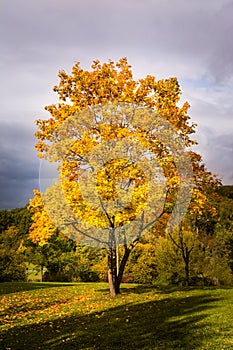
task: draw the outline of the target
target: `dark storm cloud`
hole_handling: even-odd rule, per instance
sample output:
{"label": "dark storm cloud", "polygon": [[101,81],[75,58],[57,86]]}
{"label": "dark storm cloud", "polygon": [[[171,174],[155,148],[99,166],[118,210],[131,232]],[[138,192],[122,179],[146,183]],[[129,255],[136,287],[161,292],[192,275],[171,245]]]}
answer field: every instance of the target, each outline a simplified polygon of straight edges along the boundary
{"label": "dark storm cloud", "polygon": [[36,157],[36,154],[33,150],[33,142],[34,144],[33,136],[30,129],[17,123],[10,125],[12,124],[6,123],[0,123],[0,209],[8,209],[14,207],[24,206],[32,196],[32,190],[37,187],[38,189],[38,179],[39,163]]}

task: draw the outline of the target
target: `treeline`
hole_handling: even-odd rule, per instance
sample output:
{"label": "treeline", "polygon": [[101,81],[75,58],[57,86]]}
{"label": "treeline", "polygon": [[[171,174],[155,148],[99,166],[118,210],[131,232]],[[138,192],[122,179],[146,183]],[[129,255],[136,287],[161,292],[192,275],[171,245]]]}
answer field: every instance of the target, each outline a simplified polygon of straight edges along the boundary
{"label": "treeline", "polygon": [[[209,214],[204,215],[198,224],[197,231],[193,232],[186,228],[181,231],[176,231],[169,235],[165,231],[163,227],[155,227],[153,234],[147,233],[137,245],[131,255],[126,267],[123,281],[150,284],[195,285],[233,285],[233,186],[220,186],[214,204],[217,209],[217,215],[213,216]],[[49,243],[41,247],[28,239],[28,234],[32,221],[32,215],[27,207],[8,210],[0,210],[0,281],[28,281],[32,280],[49,281],[107,281],[107,254],[105,249],[98,249],[81,245],[64,236],[58,232],[49,239]],[[119,246],[119,260],[123,252]]]}

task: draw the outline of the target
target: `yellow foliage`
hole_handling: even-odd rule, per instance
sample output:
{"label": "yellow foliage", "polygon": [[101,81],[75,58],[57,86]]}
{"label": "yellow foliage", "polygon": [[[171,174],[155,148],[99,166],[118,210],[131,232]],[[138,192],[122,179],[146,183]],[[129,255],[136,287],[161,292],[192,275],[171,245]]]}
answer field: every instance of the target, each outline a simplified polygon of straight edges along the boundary
{"label": "yellow foliage", "polygon": [[31,199],[29,204],[29,208],[33,213],[33,214],[32,218],[33,222],[30,228],[29,234],[29,238],[34,242],[36,243],[37,242],[42,246],[47,243],[48,239],[55,233],[57,229],[51,221],[50,217],[49,216],[45,210],[43,202],[41,193],[37,190],[34,190],[34,198]]}
{"label": "yellow foliage", "polygon": [[[123,140],[130,138],[138,142],[143,147],[156,155],[158,164],[162,168],[166,178],[167,194],[166,199],[168,203],[163,212],[169,211],[174,204],[180,184],[185,181],[176,168],[176,162],[172,154],[172,144],[178,145],[181,138],[186,147],[190,147],[196,143],[190,136],[195,130],[195,124],[191,123],[188,115],[189,103],[184,103],[182,107],[177,106],[181,93],[177,78],[170,78],[157,81],[154,76],[147,76],[142,79],[134,80],[132,70],[125,57],[116,62],[110,60],[102,65],[98,60],[94,60],[90,71],[82,69],[79,62],[75,64],[70,75],[63,71],[59,72],[60,83],[53,89],[58,95],[59,103],[45,107],[50,114],[49,120],[36,120],[37,130],[35,136],[39,139],[36,147],[39,156],[54,161],[62,154],[62,163],[59,168],[60,178],[63,193],[66,203],[72,210],[75,215],[74,220],[80,220],[97,228],[117,228],[129,223],[141,215],[148,201],[150,180],[145,174],[141,167],[128,159],[120,158],[107,162],[102,159],[102,167],[94,174],[96,189],[94,189],[93,182],[89,181],[89,186],[86,190],[85,199],[80,187],[83,174],[82,170],[86,160],[97,146],[104,143],[107,152],[108,141],[114,143],[114,139]],[[56,229],[43,205],[41,194],[35,190],[34,198],[30,202],[30,208],[34,213],[33,218],[34,222],[30,231],[30,237],[34,240],[44,244]],[[207,200],[202,190],[203,186],[215,183],[213,178],[201,164],[201,157],[193,152],[189,153],[193,164],[194,178],[197,187],[194,192],[189,212],[201,215]],[[148,125],[151,121],[151,113],[155,111],[177,131],[177,140],[170,140],[171,136],[168,130],[164,132],[162,123],[155,134],[152,126],[148,130]],[[123,114],[116,112],[115,103],[126,103],[132,105],[142,106],[148,109],[135,110],[134,118],[138,125],[130,125],[132,110],[124,110]],[[74,115],[80,116],[81,120],[77,125],[61,128]],[[104,117],[98,114],[98,106],[102,106],[109,102],[109,109],[103,111]],[[158,192],[151,193],[155,203],[158,199]],[[95,200],[91,203],[87,200],[95,194]],[[162,142],[158,137],[162,132],[164,136]],[[96,122],[94,126],[90,121],[90,117]],[[130,192],[131,200],[127,201]],[[118,203],[117,211],[114,203]],[[103,210],[97,209],[99,204]],[[60,142],[64,135],[65,141]]]}

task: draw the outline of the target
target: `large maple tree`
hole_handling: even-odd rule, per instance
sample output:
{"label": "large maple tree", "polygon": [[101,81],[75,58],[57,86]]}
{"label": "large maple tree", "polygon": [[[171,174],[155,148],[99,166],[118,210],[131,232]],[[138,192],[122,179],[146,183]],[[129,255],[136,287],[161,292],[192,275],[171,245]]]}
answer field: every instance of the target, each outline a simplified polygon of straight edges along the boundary
{"label": "large maple tree", "polygon": [[[31,238],[43,245],[59,227],[66,234],[80,242],[100,244],[108,249],[108,276],[111,295],[118,294],[125,266],[131,251],[139,241],[142,234],[159,220],[165,218],[168,225],[172,226],[180,223],[185,210],[190,201],[189,215],[199,216],[207,205],[206,188],[217,183],[216,179],[208,172],[203,164],[200,156],[190,149],[195,143],[191,136],[195,131],[195,124],[190,122],[188,114],[189,103],[178,106],[181,92],[177,79],[173,78],[158,80],[153,76],[148,76],[143,79],[135,80],[131,68],[125,57],[116,62],[110,61],[103,64],[95,60],[90,71],[81,68],[80,63],[75,63],[70,75],[63,71],[59,72],[60,85],[53,87],[60,101],[45,108],[51,114],[49,119],[35,121],[38,129],[35,135],[38,139],[36,147],[39,156],[52,162],[60,162],[58,169],[60,185],[56,183],[47,191],[44,204],[42,194],[37,191],[29,206],[34,213],[30,234]],[[122,245],[125,250],[119,262],[118,245]],[[94,165],[98,163],[97,170],[93,170],[93,166],[88,166],[91,158]],[[83,194],[81,183],[87,184]],[[175,204],[181,194],[180,206]],[[192,186],[196,189],[191,194]],[[188,193],[187,199],[184,191]]]}

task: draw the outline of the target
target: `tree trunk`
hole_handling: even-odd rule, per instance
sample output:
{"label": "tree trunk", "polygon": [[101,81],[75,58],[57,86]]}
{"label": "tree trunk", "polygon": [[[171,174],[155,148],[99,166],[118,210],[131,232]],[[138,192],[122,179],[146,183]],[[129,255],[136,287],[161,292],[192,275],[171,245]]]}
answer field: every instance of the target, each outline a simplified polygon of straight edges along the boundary
{"label": "tree trunk", "polygon": [[44,267],[45,266],[41,265],[41,282],[43,282],[43,273]]}
{"label": "tree trunk", "polygon": [[117,284],[117,265],[116,252],[116,248],[114,247],[110,247],[108,250],[108,280],[110,292],[110,295],[114,296],[118,294],[119,294],[119,285],[117,289],[118,282]]}
{"label": "tree trunk", "polygon": [[188,287],[189,285],[189,281],[190,283],[189,278],[189,257],[190,256],[186,257],[185,262],[185,286]]}
{"label": "tree trunk", "polygon": [[118,255],[117,248],[109,248],[108,253],[108,280],[110,292],[110,295],[113,296],[120,294],[120,285],[122,281],[124,270],[129,257],[130,253],[132,249],[128,248],[126,244],[125,247],[125,251],[122,259],[119,265],[119,272],[117,267],[118,263],[117,261]]}
{"label": "tree trunk", "polygon": [[118,280],[119,287],[120,289],[120,285],[122,280],[125,267],[129,257],[130,253],[132,249],[129,249],[126,244],[124,247],[125,248],[124,255],[122,259],[119,267]]}

